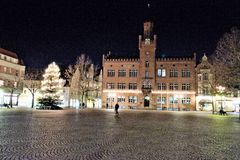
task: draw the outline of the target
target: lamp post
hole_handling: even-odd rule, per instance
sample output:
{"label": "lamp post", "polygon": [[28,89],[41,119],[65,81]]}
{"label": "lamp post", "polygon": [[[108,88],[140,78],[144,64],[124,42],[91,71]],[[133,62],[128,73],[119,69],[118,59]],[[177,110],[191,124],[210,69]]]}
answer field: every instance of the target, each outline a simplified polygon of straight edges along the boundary
{"label": "lamp post", "polygon": [[221,106],[220,110],[223,110],[223,107],[222,96],[223,91],[224,93],[225,87],[221,86],[217,86],[216,88],[221,94]]}

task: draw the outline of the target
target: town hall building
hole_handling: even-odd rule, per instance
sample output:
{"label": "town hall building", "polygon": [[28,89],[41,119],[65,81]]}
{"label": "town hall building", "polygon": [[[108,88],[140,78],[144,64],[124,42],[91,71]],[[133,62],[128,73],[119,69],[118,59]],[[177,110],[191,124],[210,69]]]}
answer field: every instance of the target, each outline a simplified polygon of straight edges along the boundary
{"label": "town hall building", "polygon": [[103,65],[102,94],[102,102],[103,108],[112,108],[117,103],[123,108],[134,108],[139,109],[145,108],[163,110],[172,110],[176,111],[181,110],[196,110],[195,104],[196,90],[196,73],[195,69],[196,65],[196,54],[194,54],[190,57],[178,58],[156,58],[157,36],[153,34],[153,22],[149,21],[146,21],[143,26],[144,30],[144,34],[139,36],[139,41],[138,45],[139,51],[139,58],[114,58],[109,55],[103,55],[102,63]]}

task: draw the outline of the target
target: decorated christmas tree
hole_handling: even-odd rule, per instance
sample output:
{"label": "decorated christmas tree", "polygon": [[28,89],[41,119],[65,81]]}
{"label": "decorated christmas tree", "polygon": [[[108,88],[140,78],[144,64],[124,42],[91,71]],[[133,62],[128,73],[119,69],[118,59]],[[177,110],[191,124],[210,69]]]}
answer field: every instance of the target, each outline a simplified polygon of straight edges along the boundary
{"label": "decorated christmas tree", "polygon": [[41,82],[41,90],[43,94],[43,96],[40,100],[39,103],[44,105],[45,106],[51,106],[59,104],[61,102],[62,98],[61,93],[62,95],[63,89],[63,79],[60,78],[60,70],[58,66],[55,62],[51,62],[53,63],[49,64],[47,69],[45,69],[45,72],[43,76],[44,79]]}

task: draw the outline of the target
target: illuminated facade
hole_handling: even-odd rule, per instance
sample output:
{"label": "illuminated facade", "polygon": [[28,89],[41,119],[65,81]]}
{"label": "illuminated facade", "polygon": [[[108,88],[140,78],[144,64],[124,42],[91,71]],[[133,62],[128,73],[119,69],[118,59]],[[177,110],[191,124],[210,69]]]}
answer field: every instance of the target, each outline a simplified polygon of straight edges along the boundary
{"label": "illuminated facade", "polygon": [[11,103],[10,102],[11,92],[13,92],[12,95],[12,99],[13,105],[16,105],[18,102],[18,96],[21,92],[21,86],[20,84],[24,78],[25,71],[25,67],[22,61],[18,58],[17,54],[7,50],[0,48],[0,105],[7,104]]}
{"label": "illuminated facade", "polygon": [[196,56],[180,58],[156,58],[157,35],[153,35],[153,23],[147,20],[144,24],[144,34],[139,36],[139,41],[138,45],[139,49],[139,58],[111,58],[111,55],[103,56],[103,70],[102,93],[102,102],[103,108],[111,108],[118,102],[121,108],[147,108],[163,110],[195,110],[196,82],[196,73],[195,69],[196,63]]}

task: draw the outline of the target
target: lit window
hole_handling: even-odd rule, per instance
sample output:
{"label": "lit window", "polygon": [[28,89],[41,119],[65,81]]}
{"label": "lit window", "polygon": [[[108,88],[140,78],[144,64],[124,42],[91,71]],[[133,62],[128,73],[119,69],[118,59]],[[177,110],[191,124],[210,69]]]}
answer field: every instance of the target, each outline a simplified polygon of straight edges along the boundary
{"label": "lit window", "polygon": [[178,102],[178,98],[173,97],[175,96],[170,96],[172,97],[169,97],[169,103],[172,104],[177,104]]}
{"label": "lit window", "polygon": [[4,85],[4,81],[2,80],[0,80],[0,86],[3,86]]}
{"label": "lit window", "polygon": [[166,104],[166,97],[157,97],[157,104]]}
{"label": "lit window", "polygon": [[137,96],[129,96],[128,98],[128,102],[131,103],[137,103]]}
{"label": "lit window", "polygon": [[114,97],[108,96],[107,97],[107,102],[114,102]]}
{"label": "lit window", "polygon": [[158,69],[157,72],[157,76],[160,77],[166,77],[166,69]]}
{"label": "lit window", "polygon": [[191,104],[191,99],[189,97],[186,97],[182,98],[182,104]]}

